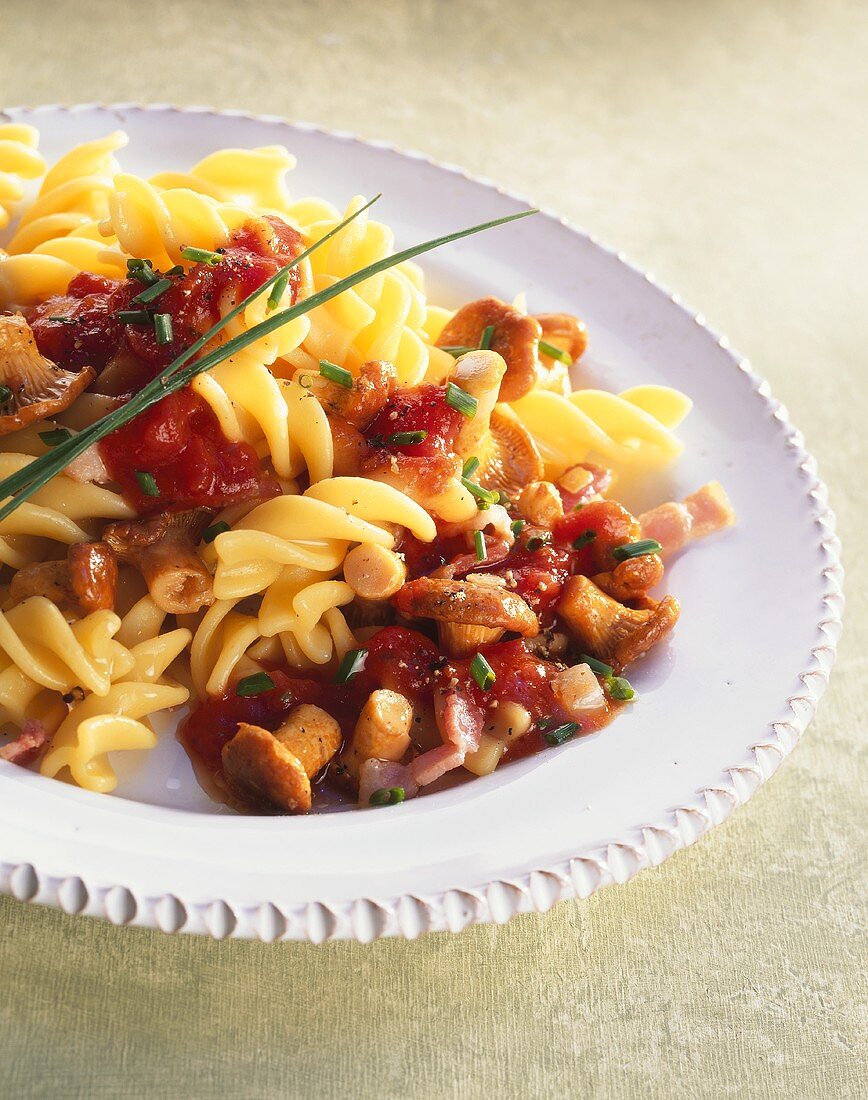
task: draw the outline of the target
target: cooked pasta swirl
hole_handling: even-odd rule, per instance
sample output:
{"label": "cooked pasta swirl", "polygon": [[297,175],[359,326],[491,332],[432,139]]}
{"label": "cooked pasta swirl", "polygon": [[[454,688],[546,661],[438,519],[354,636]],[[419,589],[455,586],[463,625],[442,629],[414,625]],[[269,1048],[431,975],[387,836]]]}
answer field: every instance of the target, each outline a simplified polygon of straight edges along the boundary
{"label": "cooked pasta swirl", "polygon": [[24,181],[37,179],[45,172],[45,162],[38,151],[39,134],[35,128],[24,124],[0,124],[0,229],[8,225],[14,208],[24,196]]}
{"label": "cooked pasta swirl", "polygon": [[63,292],[71,279],[82,270],[114,277],[125,269],[125,258],[99,235],[98,222],[108,212],[107,197],[119,168],[114,153],[127,144],[127,136],[120,130],[105,137],[77,146],[57,162],[44,178],[37,199],[23,214],[16,232],[8,246],[9,255],[0,259],[0,307],[25,306]]}

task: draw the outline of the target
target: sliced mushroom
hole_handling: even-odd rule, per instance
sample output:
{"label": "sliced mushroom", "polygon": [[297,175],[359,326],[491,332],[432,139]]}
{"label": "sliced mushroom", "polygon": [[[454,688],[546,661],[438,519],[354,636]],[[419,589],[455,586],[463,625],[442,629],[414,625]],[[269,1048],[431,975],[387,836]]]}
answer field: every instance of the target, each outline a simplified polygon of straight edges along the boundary
{"label": "sliced mushroom", "polygon": [[142,573],[155,604],[163,611],[173,614],[190,614],[214,602],[212,577],[196,551],[197,541],[208,515],[203,509],[175,513],[166,513],[147,519],[109,524],[103,532],[103,537],[122,561],[132,565]]}
{"label": "sliced mushroom", "polygon": [[536,480],[527,484],[521,492],[518,502],[519,511],[531,524],[551,529],[558,520],[563,519],[564,511],[563,502],[559,491],[555,485],[546,480]]}
{"label": "sliced mushroom", "polygon": [[363,364],[351,387],[346,387],[319,375],[308,375],[311,381],[310,388],[328,414],[339,416],[354,428],[364,431],[386,405],[396,386],[397,374],[395,366],[390,362],[383,360],[372,360]]}
{"label": "sliced mushroom", "polygon": [[65,561],[38,562],[27,565],[14,574],[10,587],[10,595],[15,604],[36,595],[46,597],[62,610],[85,614],[100,610],[110,610],[114,608],[118,576],[117,556],[106,542],[84,542],[70,545]]}
{"label": "sliced mushroom", "polygon": [[500,388],[500,399],[507,402],[516,400],[530,391],[536,383],[541,370],[537,350],[542,328],[539,322],[496,298],[487,297],[467,304],[459,309],[443,329],[438,340],[438,346],[478,348],[487,327],[494,326],[489,348],[503,357],[507,369]]}
{"label": "sliced mushroom", "polygon": [[537,617],[521,597],[504,589],[495,577],[486,584],[480,579],[462,581],[422,577],[403,586],[395,600],[398,610],[411,617],[432,619],[437,622],[441,646],[451,656],[462,657],[478,650],[480,646],[494,643],[508,631],[516,632],[525,637],[537,636],[540,628]]}
{"label": "sliced mushroom", "polygon": [[15,314],[0,316],[0,415],[0,435],[5,435],[18,430],[38,420],[53,416],[69,407],[96,377],[96,372],[89,366],[76,373],[62,369],[39,352],[33,333],[23,316]]}
{"label": "sliced mushroom", "polygon": [[222,748],[222,761],[224,774],[232,791],[245,802],[255,805],[263,804],[280,811],[291,813],[308,813],[312,803],[311,781],[336,754],[341,742],[340,726],[328,713],[316,706],[302,704],[294,709],[275,734],[255,725],[240,723],[234,737]]}
{"label": "sliced mushroom", "polygon": [[475,477],[479,484],[488,489],[501,490],[512,498],[520,494],[523,487],[542,478],[544,474],[544,465],[534,440],[512,411],[505,406],[500,406],[491,413],[488,432],[478,447],[477,456],[481,462]]}
{"label": "sliced mushroom", "polygon": [[581,651],[609,663],[618,672],[643,655],[663,638],[674,626],[680,614],[679,602],[669,595],[651,607],[640,609],[628,608],[602,591],[586,576],[572,576],[565,584],[556,609]]}
{"label": "sliced mushroom", "polygon": [[643,599],[649,590],[662,580],[664,573],[663,561],[658,554],[645,554],[619,563],[613,570],[595,575],[592,579],[599,589],[622,603]]}
{"label": "sliced mushroom", "polygon": [[459,359],[451,377],[451,381],[476,400],[476,410],[472,417],[464,418],[454,444],[456,453],[464,457],[478,454],[478,450],[488,437],[490,420],[496,404],[506,369],[506,364],[501,356],[492,351],[481,350],[468,353]]}

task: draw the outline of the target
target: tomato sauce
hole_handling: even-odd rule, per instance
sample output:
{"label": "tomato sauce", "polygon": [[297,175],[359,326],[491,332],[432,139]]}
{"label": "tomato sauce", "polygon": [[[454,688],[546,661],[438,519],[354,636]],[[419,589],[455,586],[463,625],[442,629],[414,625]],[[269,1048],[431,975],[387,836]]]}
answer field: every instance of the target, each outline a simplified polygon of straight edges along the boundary
{"label": "tomato sauce", "polygon": [[[173,340],[160,346],[153,326],[121,323],[118,313],[143,308],[133,300],[145,288],[137,278],[113,279],[82,272],[71,281],[64,295],[54,297],[28,311],[27,318],[41,353],[68,370],[93,366],[99,372],[114,363],[122,363],[131,393],[142,387],[220,319],[222,307],[236,305],[303,250],[304,242],[295,230],[277,218],[268,220],[271,231],[264,240],[253,221],[235,231],[217,264],[197,263],[188,272],[167,276],[171,285],[147,308],[171,316]],[[205,505],[216,507],[278,491],[276,483],[266,477],[257,456],[248,445],[227,441],[207,403],[186,388],[170,395],[101,442],[101,454],[111,474],[140,512]],[[149,473],[157,483],[158,495],[144,493],[135,472]],[[298,267],[289,274],[288,299],[294,303],[299,293],[300,275]]]}

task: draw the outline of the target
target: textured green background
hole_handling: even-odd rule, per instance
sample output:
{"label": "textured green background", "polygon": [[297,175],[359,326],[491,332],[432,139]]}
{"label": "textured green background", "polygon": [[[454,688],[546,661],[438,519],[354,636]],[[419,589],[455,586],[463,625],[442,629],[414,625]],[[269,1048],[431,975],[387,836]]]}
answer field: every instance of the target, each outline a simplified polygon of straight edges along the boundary
{"label": "textured green background", "polygon": [[545,1096],[838,1097],[865,1096],[865,808],[866,570],[864,562],[868,338],[865,265],[868,234],[868,19],[865,4],[854,1],[601,3],[267,2],[2,2],[0,6],[0,103],[112,100],[205,103],[301,118],[418,148],[527,193],[622,247],[709,316],[771,381],[818,457],[848,546],[848,625],[831,691],[806,739],[771,784],[722,829],[632,883],[506,926],[371,946],[221,943],[109,927],[0,898],[0,1095],[11,1097]]}

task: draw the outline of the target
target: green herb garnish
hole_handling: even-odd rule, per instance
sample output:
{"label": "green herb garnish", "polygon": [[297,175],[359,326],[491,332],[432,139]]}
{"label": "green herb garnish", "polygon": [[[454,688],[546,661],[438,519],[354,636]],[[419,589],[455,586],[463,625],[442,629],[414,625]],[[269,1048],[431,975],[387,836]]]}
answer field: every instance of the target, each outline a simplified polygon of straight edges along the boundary
{"label": "green herb garnish", "polygon": [[346,388],[352,388],[353,384],[353,377],[350,371],[327,360],[320,360],[319,371],[322,376]]}
{"label": "green herb garnish", "polygon": [[548,342],[541,339],[539,342],[539,350],[548,356],[557,360],[569,366],[572,364],[572,360],[567,352]]}
{"label": "green herb garnish", "polygon": [[579,663],[585,663],[597,674],[606,678],[612,678],[614,670],[611,666],[593,657],[586,654],[580,654],[579,659]]}
{"label": "green herb garnish", "polygon": [[597,536],[596,530],[586,530],[572,542],[572,546],[574,550],[579,550],[595,540]]}
{"label": "green herb garnish", "polygon": [[67,428],[58,428],[56,429],[38,433],[41,440],[49,447],[54,447],[72,437],[72,433]]}
{"label": "green herb garnish", "polygon": [[230,530],[230,525],[224,521],[218,521],[203,530],[202,541],[207,544],[211,543],[221,534]]}
{"label": "green herb garnish", "polygon": [[622,562],[637,557],[646,555],[659,553],[662,549],[662,545],[657,540],[651,539],[644,539],[633,542],[624,544],[617,547],[612,550],[612,555],[615,560]]}
{"label": "green herb garnish", "polygon": [[488,325],[483,331],[479,344],[479,350],[489,350],[490,348],[495,329],[495,325]]}
{"label": "green herb garnish", "polygon": [[472,419],[476,414],[478,406],[478,402],[476,398],[469,394],[454,383],[450,382],[446,386],[446,403],[453,408],[469,419]]}
{"label": "green herb garnish", "polygon": [[259,672],[245,677],[238,681],[235,691],[236,696],[243,697],[247,697],[259,695],[271,690],[276,686],[271,676],[263,672]]}
{"label": "green herb garnish", "polygon": [[477,653],[471,662],[470,667],[470,672],[473,678],[481,690],[488,691],[492,687],[496,680],[496,674],[482,654]]}
{"label": "green herb garnish", "polygon": [[135,303],[147,304],[154,301],[173,286],[172,280],[165,278],[161,278],[133,297],[131,301]]}
{"label": "green herb garnish", "polygon": [[161,346],[171,344],[174,338],[172,319],[171,315],[167,313],[158,313],[154,315],[154,326],[156,339],[156,343]]}
{"label": "green herb garnish", "polygon": [[544,734],[544,738],[547,744],[551,746],[557,746],[572,738],[579,729],[579,724],[574,722],[567,722],[548,731]]}
{"label": "green herb garnish", "polygon": [[193,263],[204,263],[212,266],[218,264],[223,258],[219,252],[193,247],[186,247],[181,250],[181,257]]}
{"label": "green herb garnish", "polygon": [[336,675],[336,683],[346,683],[363,669],[367,658],[367,649],[348,650],[341,662]]}
{"label": "green herb garnish", "polygon": [[482,530],[476,530],[474,533],[474,541],[475,553],[477,561],[481,562],[485,560],[487,553],[486,539]]}
{"label": "green herb garnish", "polygon": [[150,473],[146,471],[135,471],[135,476],[141,491],[145,496],[158,497],[160,493],[155,477]]}

